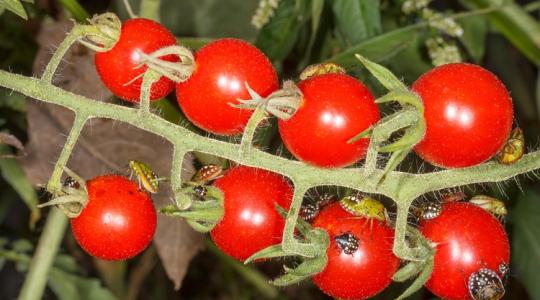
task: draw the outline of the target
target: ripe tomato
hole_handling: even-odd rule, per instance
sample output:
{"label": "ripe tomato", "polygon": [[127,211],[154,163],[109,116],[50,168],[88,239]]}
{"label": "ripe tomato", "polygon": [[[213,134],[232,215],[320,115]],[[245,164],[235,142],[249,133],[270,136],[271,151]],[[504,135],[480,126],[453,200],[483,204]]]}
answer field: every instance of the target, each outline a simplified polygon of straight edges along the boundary
{"label": "ripe tomato", "polygon": [[[106,52],[99,52],[95,54],[95,61],[96,69],[103,82],[112,93],[121,98],[133,102],[139,102],[142,77],[132,82],[133,79],[142,74],[147,70],[147,66],[136,68],[141,62],[141,52],[149,54],[164,47],[175,45],[176,41],[175,37],[162,25],[152,20],[141,18],[135,18],[125,21],[122,25],[120,36],[118,41],[113,48]],[[152,85],[150,98],[153,100],[161,98],[169,94],[174,88],[174,82],[163,76],[156,82]],[[160,58],[164,60],[173,62],[178,61],[178,57],[172,55],[168,55]]]}
{"label": "ripe tomato", "polygon": [[288,210],[292,200],[292,189],[286,179],[279,175],[265,170],[242,166],[238,166],[229,170],[224,176],[216,180],[214,185],[224,193],[224,217],[214,228],[211,232],[211,237],[219,249],[238,260],[243,261],[258,251],[281,242],[284,228],[285,221],[276,210],[276,204]]}
{"label": "ripe tomato", "polygon": [[303,94],[303,102],[295,114],[288,120],[278,120],[279,131],[286,148],[298,159],[313,165],[321,167],[342,167],[350,165],[365,157],[369,139],[362,139],[349,145],[347,141],[379,120],[380,116],[378,108],[370,91],[359,81],[345,74],[327,74],[312,77],[302,81],[298,85]]}
{"label": "ripe tomato", "polygon": [[509,93],[497,77],[490,72],[478,66],[464,63],[446,64],[435,68],[421,76],[412,86],[412,90],[419,94],[424,104],[425,110],[424,114],[427,126],[425,137],[415,148],[416,153],[429,163],[446,168],[455,168],[471,166],[482,163],[497,154],[507,139],[511,130],[513,115],[512,103]]}
{"label": "ripe tomato", "polygon": [[123,260],[133,257],[145,249],[152,239],[156,228],[157,217],[151,199],[147,193],[139,189],[137,184],[120,175],[106,175],[96,177],[87,181],[88,201],[81,214],[77,217],[71,220],[71,226],[75,238],[84,250],[95,257],[108,260]]}
{"label": "ripe tomato", "polygon": [[392,277],[400,265],[399,260],[393,253],[392,248],[394,230],[384,223],[378,220],[355,216],[342,208],[339,203],[333,203],[323,209],[313,222],[313,226],[325,229],[330,236],[331,244],[327,251],[328,259],[327,265],[323,271],[313,277],[313,282],[323,291],[331,297],[343,299],[363,299],[371,297],[383,290],[391,283]]}
{"label": "ripe tomato", "polygon": [[485,268],[495,271],[502,279],[504,274],[500,274],[501,265],[508,266],[509,258],[509,242],[503,227],[489,212],[473,204],[460,202],[444,203],[442,212],[437,218],[420,222],[421,231],[427,239],[436,244],[436,253],[434,259],[434,271],[425,286],[432,292],[439,297],[446,299],[469,299],[469,293],[467,284],[471,274]]}
{"label": "ripe tomato", "polygon": [[250,99],[249,93],[245,87],[246,81],[252,89],[264,97],[275,91],[279,86],[277,75],[270,61],[261,51],[249,43],[236,39],[221,39],[206,45],[195,54],[195,61],[196,67],[194,72],[188,80],[177,84],[176,93],[178,102],[186,117],[193,123],[206,131],[221,135],[234,135],[242,132],[252,113],[250,110],[234,108],[228,104],[238,104],[237,99]]}

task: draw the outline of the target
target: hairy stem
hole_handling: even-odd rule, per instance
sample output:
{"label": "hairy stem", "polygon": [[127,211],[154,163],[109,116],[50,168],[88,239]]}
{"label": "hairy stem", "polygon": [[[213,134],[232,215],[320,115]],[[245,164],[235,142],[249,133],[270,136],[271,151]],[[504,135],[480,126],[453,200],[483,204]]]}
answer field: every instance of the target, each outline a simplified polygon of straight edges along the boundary
{"label": "hairy stem", "polygon": [[240,146],[239,157],[240,159],[246,154],[250,152],[253,147],[253,140],[256,130],[258,126],[262,121],[266,119],[266,113],[262,107],[258,107],[253,113],[248,122],[243,133],[241,142]]}
{"label": "hairy stem", "polygon": [[65,54],[75,41],[82,36],[83,32],[82,27],[77,24],[75,24],[71,31],[70,31],[66,37],[60,44],[54,53],[46,67],[42,75],[41,79],[46,82],[52,82],[53,77],[57,69]]}
{"label": "hairy stem", "polygon": [[314,245],[299,242],[295,237],[296,226],[299,213],[303,198],[308,188],[309,187],[299,182],[295,182],[293,199],[288,212],[285,225],[283,237],[282,247],[285,252],[307,257],[314,257],[321,253],[326,251],[326,249],[319,249]]}
{"label": "hairy stem", "polygon": [[171,177],[170,181],[172,190],[175,198],[176,203],[179,209],[186,209],[190,207],[192,203],[192,199],[189,197],[185,197],[185,195],[181,195],[182,183],[181,179],[183,167],[183,161],[187,151],[180,146],[182,145],[175,144],[173,151],[173,156],[171,164]]}
{"label": "hairy stem", "polygon": [[40,300],[47,282],[48,274],[64,235],[68,220],[64,213],[57,208],[52,208],[47,220],[46,224],[31,262],[29,271],[25,280],[18,298],[20,300]]}
{"label": "hairy stem", "polygon": [[[47,219],[46,225],[38,243],[37,248],[30,265],[29,271],[22,288],[19,297],[20,300],[40,299],[46,284],[49,270],[52,264],[64,235],[67,224],[67,217],[58,208],[52,208],[51,212]],[[57,161],[50,179],[47,185],[47,190],[54,195],[55,191],[59,190],[61,184],[60,181],[61,176],[82,129],[88,118],[83,114],[76,114],[74,122],[63,149]]]}
{"label": "hairy stem", "polygon": [[397,206],[397,214],[395,228],[395,233],[393,249],[394,253],[399,257],[406,260],[413,261],[420,261],[424,259],[424,258],[418,256],[409,246],[406,240],[406,237],[408,222],[407,223],[409,209],[414,199],[408,199],[407,201],[398,203]]}
{"label": "hairy stem", "polygon": [[148,68],[145,72],[142,78],[141,90],[140,101],[140,114],[146,114],[150,113],[150,107],[151,89],[152,85],[159,80],[160,76],[158,73]]}
{"label": "hairy stem", "polygon": [[366,158],[365,169],[368,176],[376,169],[378,154],[378,149],[381,143],[389,138],[392,133],[398,130],[415,124],[418,120],[418,113],[413,109],[407,109],[397,114],[391,116],[379,126],[373,129]]}

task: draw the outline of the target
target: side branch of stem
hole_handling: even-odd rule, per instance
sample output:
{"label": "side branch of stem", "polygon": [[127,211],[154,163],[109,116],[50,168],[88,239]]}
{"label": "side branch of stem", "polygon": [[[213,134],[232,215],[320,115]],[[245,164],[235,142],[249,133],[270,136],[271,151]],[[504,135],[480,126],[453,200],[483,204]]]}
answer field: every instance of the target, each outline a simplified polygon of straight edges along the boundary
{"label": "side branch of stem", "polygon": [[[29,269],[29,271],[19,295],[19,300],[36,300],[40,299],[47,282],[48,274],[64,235],[67,224],[67,218],[62,211],[57,208],[52,208],[47,220],[44,230],[39,241]],[[53,194],[59,189],[61,176],[79,136],[82,129],[88,118],[86,114],[76,114],[74,122],[63,149],[57,161],[50,179],[46,188]]]}

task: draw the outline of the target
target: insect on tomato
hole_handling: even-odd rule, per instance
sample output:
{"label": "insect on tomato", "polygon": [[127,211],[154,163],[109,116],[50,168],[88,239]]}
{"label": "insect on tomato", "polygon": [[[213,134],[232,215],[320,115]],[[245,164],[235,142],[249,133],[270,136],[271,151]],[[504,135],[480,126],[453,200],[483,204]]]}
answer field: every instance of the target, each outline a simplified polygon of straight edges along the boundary
{"label": "insect on tomato", "polygon": [[[502,225],[488,212],[474,204],[459,202],[444,203],[441,215],[430,220],[424,220],[420,222],[420,228],[423,235],[437,246],[434,258],[434,269],[429,280],[426,284],[427,288],[436,295],[445,299],[468,299],[471,294],[483,293],[482,290],[468,291],[468,281],[487,292],[492,291],[488,288],[475,284],[475,278],[480,275],[473,275],[483,269],[493,270],[501,279],[505,274],[501,273],[501,268],[507,268],[509,260],[509,241]],[[492,286],[498,287],[496,280]]]}
{"label": "insect on tomato", "polygon": [[287,210],[292,200],[292,189],[287,180],[280,175],[264,170],[249,167],[239,166],[229,170],[221,177],[216,180],[213,185],[221,190],[224,196],[224,217],[214,228],[211,232],[211,237],[219,249],[238,260],[243,261],[258,251],[281,242],[284,228],[285,222],[276,209],[276,204]]}
{"label": "insect on tomato", "polygon": [[[125,100],[133,102],[139,102],[141,91],[142,78],[141,76],[147,69],[147,65],[140,66],[143,58],[140,53],[150,54],[155,51],[168,46],[176,45],[176,39],[164,26],[152,20],[141,18],[134,18],[126,21],[122,24],[120,36],[118,41],[113,48],[105,52],[99,52],[95,54],[95,63],[96,69],[103,82],[112,93]],[[174,82],[164,76],[152,85],[151,90],[150,99],[155,100],[167,96],[174,88]],[[178,57],[170,55],[159,58],[166,61],[174,62],[178,61]]]}
{"label": "insect on tomato", "polygon": [[333,203],[324,208],[314,219],[313,226],[321,228],[327,231],[331,240],[331,244],[327,250],[328,262],[324,270],[313,277],[313,282],[323,291],[334,298],[347,299],[363,299],[371,297],[380,292],[390,284],[393,275],[399,266],[399,259],[392,253],[392,243],[395,231],[385,223],[375,219],[369,219],[354,215],[347,211],[338,203]]}
{"label": "insect on tomato", "polygon": [[463,63],[454,63],[434,68],[423,75],[413,84],[412,90],[419,94],[424,104],[424,115],[426,122],[426,130],[425,137],[415,148],[416,153],[426,161],[434,165],[447,168],[457,168],[477,165],[493,157],[503,146],[511,131],[513,116],[512,101],[508,92],[504,86],[495,75],[479,66]]}
{"label": "insect on tomato", "polygon": [[279,85],[277,75],[271,63],[265,55],[253,45],[238,39],[220,39],[206,45],[195,54],[195,71],[188,80],[177,84],[176,93],[178,102],[182,110],[188,119],[197,126],[209,132],[220,135],[234,135],[242,132],[253,111],[233,107],[229,104],[238,104],[237,99],[249,99],[250,96],[245,86],[246,82],[255,92],[264,97],[278,89]]}
{"label": "insect on tomato", "polygon": [[71,225],[74,236],[81,247],[90,254],[96,257],[107,260],[123,260],[133,257],[145,249],[152,239],[156,228],[157,217],[151,199],[147,193],[139,189],[136,183],[120,175],[105,175],[94,178],[86,182],[88,193],[88,202],[78,217],[71,219]]}
{"label": "insect on tomato", "polygon": [[159,188],[159,179],[158,177],[149,165],[141,161],[135,160],[129,160],[128,163],[131,172],[130,179],[134,172],[139,184],[139,187],[143,187],[147,191],[150,193],[157,193]]}
{"label": "insect on tomato", "polygon": [[288,120],[278,120],[279,131],[286,148],[298,159],[313,165],[321,167],[334,168],[348,166],[365,157],[369,139],[365,138],[350,144],[346,142],[378,121],[381,116],[373,96],[366,86],[357,80],[345,74],[326,74],[308,78],[302,81],[298,85],[303,95],[302,104],[292,117]]}

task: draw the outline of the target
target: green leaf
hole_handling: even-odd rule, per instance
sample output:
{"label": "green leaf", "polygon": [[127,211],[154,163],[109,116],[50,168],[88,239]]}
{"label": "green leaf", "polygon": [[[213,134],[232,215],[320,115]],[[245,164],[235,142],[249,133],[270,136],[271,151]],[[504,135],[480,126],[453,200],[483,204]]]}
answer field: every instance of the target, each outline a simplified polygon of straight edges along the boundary
{"label": "green leaf", "polygon": [[380,62],[388,59],[394,56],[401,51],[405,49],[416,40],[417,30],[419,30],[417,26],[410,26],[403,28],[387,32],[383,34],[363,41],[346,49],[342,52],[332,57],[328,60],[336,63],[346,68],[357,64],[357,60],[354,55],[359,52],[364,56],[375,62]]}
{"label": "green leaf", "polygon": [[34,248],[33,244],[29,241],[24,239],[20,239],[15,241],[11,244],[12,249],[17,252],[22,253],[26,253],[31,252]]}
{"label": "green leaf", "polygon": [[85,10],[77,0],[60,0],[60,2],[64,8],[68,11],[75,20],[79,22],[84,22],[87,20],[86,19],[90,18],[90,14]]}
{"label": "green leaf", "polygon": [[338,30],[344,38],[347,45],[351,45],[356,44],[368,38],[379,34],[382,32],[380,16],[380,5],[379,0],[334,0],[332,3],[332,7],[336,20]]}
{"label": "green leaf", "polygon": [[407,87],[388,69],[381,65],[377,64],[365,57],[360,54],[356,54],[355,56],[382,85],[387,89],[392,92],[396,91],[396,93],[401,94],[398,90],[407,90]]}
{"label": "green leaf", "polygon": [[177,37],[177,42],[181,45],[189,48],[192,50],[196,50],[215,40],[216,39],[210,38],[205,38],[185,37],[179,37],[178,39]]}
{"label": "green leaf", "polygon": [[307,48],[304,57],[298,65],[303,69],[307,65],[310,60],[313,47],[315,43],[317,36],[318,29],[320,24],[320,21],[324,6],[324,0],[312,0],[311,3],[311,32]]}
{"label": "green leaf", "polygon": [[98,279],[92,278],[85,278],[73,272],[78,269],[75,259],[67,255],[59,255],[55,260],[54,268],[51,271],[48,283],[51,288],[60,300],[69,300],[73,299],[90,300],[112,300],[116,299],[109,290],[103,287]]}
{"label": "green leaf", "polygon": [[27,108],[27,104],[26,97],[23,95],[19,93],[10,93],[7,91],[2,89],[0,93],[0,108],[8,108],[18,112],[26,112]]}
{"label": "green leaf", "polygon": [[540,299],[540,285],[538,285],[538,271],[540,267],[540,194],[531,189],[527,189],[524,194],[520,196],[517,204],[515,210],[511,211],[511,219],[513,220],[514,226],[512,245],[512,258],[511,260],[516,267],[522,282],[525,286],[532,300],[533,299]]}
{"label": "green leaf", "polygon": [[532,62],[540,67],[540,24],[521,7],[517,4],[507,1],[497,0],[499,1],[489,0],[461,0],[460,2],[465,6],[471,9],[477,9],[495,6],[504,4],[504,8],[495,11],[487,15],[493,26],[502,34],[517,48]]}
{"label": "green leaf", "polygon": [[26,20],[28,20],[28,16],[20,0],[0,0],[0,7],[8,10],[16,14]]}
{"label": "green leaf", "polygon": [[259,33],[256,40],[255,45],[265,53],[269,57],[271,61],[279,61],[284,59],[290,52],[295,44],[300,30],[305,21],[305,15],[309,15],[309,12],[304,12],[301,7],[295,7],[295,1],[280,1],[278,8],[276,10],[274,15],[267,24],[265,24]]}
{"label": "green leaf", "polygon": [[461,42],[474,62],[480,63],[483,57],[485,52],[485,48],[486,38],[488,28],[486,19],[480,16],[475,18],[464,18],[458,21],[464,30],[463,34],[460,38]]}
{"label": "green leaf", "polygon": [[[0,171],[3,177],[19,195],[27,205],[31,212],[30,222],[31,226],[40,218],[40,212],[37,207],[38,201],[37,195],[33,187],[27,179],[17,161],[12,158],[0,158]],[[12,154],[8,147],[4,145],[0,145],[0,154]]]}
{"label": "green leaf", "polygon": [[[258,1],[232,0],[225,1],[221,0],[195,0],[194,22],[196,35],[204,37],[235,37],[247,40],[251,40],[255,38],[257,31],[255,27],[251,25],[251,18],[258,4]],[[179,1],[174,1],[175,5]]]}

